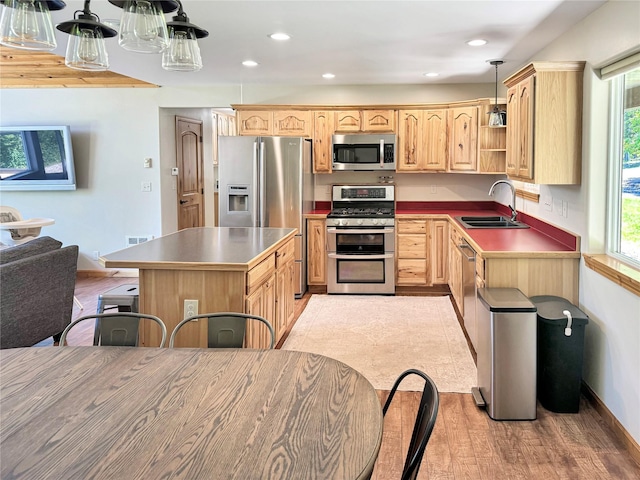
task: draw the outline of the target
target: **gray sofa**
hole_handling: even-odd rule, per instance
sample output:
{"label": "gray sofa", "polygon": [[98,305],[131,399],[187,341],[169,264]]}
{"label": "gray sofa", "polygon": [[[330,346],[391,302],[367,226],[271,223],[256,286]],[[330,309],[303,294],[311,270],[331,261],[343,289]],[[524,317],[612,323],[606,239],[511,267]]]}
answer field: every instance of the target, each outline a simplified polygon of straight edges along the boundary
{"label": "gray sofa", "polygon": [[44,235],[24,244],[0,250],[0,348],[29,347],[51,336],[58,336],[71,321],[77,268],[78,246],[68,246],[63,248],[60,242]]}

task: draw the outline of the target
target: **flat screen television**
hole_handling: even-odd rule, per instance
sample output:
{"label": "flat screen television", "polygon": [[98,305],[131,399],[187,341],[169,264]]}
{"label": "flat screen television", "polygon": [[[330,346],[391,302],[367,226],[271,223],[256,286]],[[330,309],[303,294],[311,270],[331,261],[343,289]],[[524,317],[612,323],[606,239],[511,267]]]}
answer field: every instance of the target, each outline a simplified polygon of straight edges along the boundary
{"label": "flat screen television", "polygon": [[0,191],[75,190],[76,184],[74,162],[69,126],[24,126],[14,127],[0,126]]}

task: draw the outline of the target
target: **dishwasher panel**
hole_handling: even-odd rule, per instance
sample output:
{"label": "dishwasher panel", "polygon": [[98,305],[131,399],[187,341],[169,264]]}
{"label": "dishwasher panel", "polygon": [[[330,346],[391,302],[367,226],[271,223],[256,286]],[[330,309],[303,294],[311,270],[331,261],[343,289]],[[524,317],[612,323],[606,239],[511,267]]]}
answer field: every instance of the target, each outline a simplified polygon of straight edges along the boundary
{"label": "dishwasher panel", "polygon": [[458,247],[462,254],[462,269],[463,301],[463,311],[464,325],[474,349],[477,351],[477,337],[476,314],[476,296],[475,267],[476,253],[473,249],[464,239]]}

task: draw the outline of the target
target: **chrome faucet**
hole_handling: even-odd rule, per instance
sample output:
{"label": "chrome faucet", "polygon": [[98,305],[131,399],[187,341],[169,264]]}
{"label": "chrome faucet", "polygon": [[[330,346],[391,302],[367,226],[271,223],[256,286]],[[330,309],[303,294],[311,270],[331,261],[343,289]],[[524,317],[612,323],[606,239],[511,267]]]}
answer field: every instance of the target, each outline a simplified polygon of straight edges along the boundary
{"label": "chrome faucet", "polygon": [[516,207],[516,190],[512,182],[505,180],[498,180],[491,186],[488,195],[493,195],[494,188],[499,184],[503,183],[509,186],[511,190],[512,196],[512,202],[509,206],[511,212],[511,221],[516,221],[517,214]]}

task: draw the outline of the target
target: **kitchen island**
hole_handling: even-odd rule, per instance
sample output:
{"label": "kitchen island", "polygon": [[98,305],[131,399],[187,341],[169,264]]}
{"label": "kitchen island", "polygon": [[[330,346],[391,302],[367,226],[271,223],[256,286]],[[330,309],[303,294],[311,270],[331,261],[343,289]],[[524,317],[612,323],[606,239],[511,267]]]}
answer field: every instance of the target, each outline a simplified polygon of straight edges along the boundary
{"label": "kitchen island", "polygon": [[[185,316],[185,300],[198,300],[196,313],[237,312],[255,314],[268,318],[276,333],[276,342],[293,319],[294,295],[294,239],[297,229],[239,227],[235,228],[199,227],[186,229],[101,257],[101,263],[108,268],[136,268],[139,272],[140,312],[158,316],[164,321],[169,333]],[[176,340],[176,347],[207,347],[207,322],[199,321],[184,326]],[[268,331],[263,325],[249,322],[244,344],[251,348],[265,348],[268,344]],[[158,346],[160,338],[160,329],[145,321],[140,332],[140,344],[144,346]]]}

